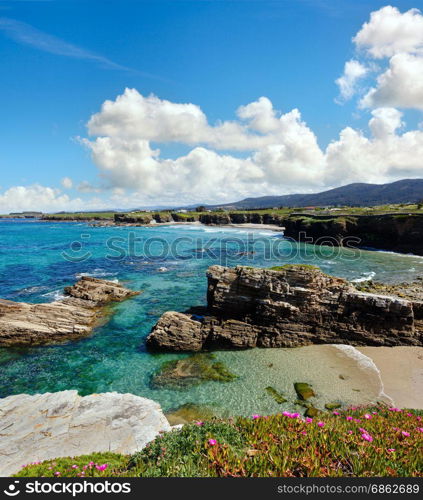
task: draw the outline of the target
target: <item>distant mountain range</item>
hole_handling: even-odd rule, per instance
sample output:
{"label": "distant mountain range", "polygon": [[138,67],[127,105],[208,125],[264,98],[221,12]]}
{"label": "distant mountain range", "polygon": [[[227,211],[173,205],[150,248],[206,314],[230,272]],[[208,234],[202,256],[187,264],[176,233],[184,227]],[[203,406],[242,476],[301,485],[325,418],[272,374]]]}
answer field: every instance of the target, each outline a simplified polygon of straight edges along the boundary
{"label": "distant mountain range", "polygon": [[406,179],[386,184],[380,184],[354,183],[322,192],[311,194],[297,194],[277,196],[267,196],[252,198],[247,198],[237,202],[219,205],[210,205],[206,207],[210,209],[216,208],[233,209],[253,209],[279,207],[335,206],[370,206],[388,204],[413,203],[423,201],[423,179]]}

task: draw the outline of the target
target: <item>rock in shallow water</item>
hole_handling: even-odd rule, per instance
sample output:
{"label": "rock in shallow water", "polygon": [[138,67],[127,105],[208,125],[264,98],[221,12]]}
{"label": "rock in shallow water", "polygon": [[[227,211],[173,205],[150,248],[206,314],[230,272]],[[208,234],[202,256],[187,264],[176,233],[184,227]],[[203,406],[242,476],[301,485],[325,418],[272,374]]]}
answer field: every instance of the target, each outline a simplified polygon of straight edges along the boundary
{"label": "rock in shallow water", "polygon": [[62,391],[62,392],[31,395],[23,394],[0,399],[0,476],[6,476],[15,473],[26,463],[68,456],[75,456],[98,452],[111,452],[130,454],[140,450],[160,433],[171,430],[170,425],[163,413],[159,404],[151,400],[130,394],[108,393],[80,397],[76,391]]}
{"label": "rock in shallow water", "polygon": [[220,266],[211,266],[208,271],[208,310],[200,320],[191,314],[168,312],[163,315],[153,329],[147,340],[150,349],[176,351],[199,351],[205,349],[264,347],[291,347],[316,343],[326,343],[360,345],[423,345],[423,302],[391,296],[360,292],[345,280],[327,275],[314,266],[290,265],[273,270],[245,267],[228,268]]}
{"label": "rock in shallow water", "polygon": [[127,289],[118,283],[90,277],[82,277],[74,286],[65,288],[66,297],[59,301],[41,304],[32,304],[9,301],[0,299],[0,346],[33,345],[43,344],[79,338],[90,333],[101,315],[99,309],[110,303],[124,300],[139,293]]}

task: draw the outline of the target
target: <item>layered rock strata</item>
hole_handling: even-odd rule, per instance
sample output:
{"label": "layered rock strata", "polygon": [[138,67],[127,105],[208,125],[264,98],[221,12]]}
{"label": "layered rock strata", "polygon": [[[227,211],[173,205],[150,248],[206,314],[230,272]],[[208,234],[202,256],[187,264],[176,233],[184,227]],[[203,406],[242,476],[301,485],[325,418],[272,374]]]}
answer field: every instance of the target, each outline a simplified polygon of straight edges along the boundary
{"label": "layered rock strata", "polygon": [[33,304],[9,301],[0,299],[0,346],[34,345],[58,342],[71,339],[75,339],[89,334],[96,325],[104,312],[103,307],[110,303],[123,300],[139,293],[128,289],[117,283],[90,277],[82,277],[75,285],[65,288],[65,297],[61,300],[51,303]]}
{"label": "layered rock strata", "polygon": [[228,268],[220,266],[213,266],[208,269],[207,309],[202,316],[175,312],[166,312],[154,327],[147,340],[148,347],[153,350],[182,351],[198,351],[210,349],[236,349],[256,347],[291,347],[317,343],[394,346],[399,345],[423,345],[423,302],[403,299],[399,297],[361,292],[345,280],[324,274],[317,268],[309,266],[285,266],[276,270],[244,267]]}

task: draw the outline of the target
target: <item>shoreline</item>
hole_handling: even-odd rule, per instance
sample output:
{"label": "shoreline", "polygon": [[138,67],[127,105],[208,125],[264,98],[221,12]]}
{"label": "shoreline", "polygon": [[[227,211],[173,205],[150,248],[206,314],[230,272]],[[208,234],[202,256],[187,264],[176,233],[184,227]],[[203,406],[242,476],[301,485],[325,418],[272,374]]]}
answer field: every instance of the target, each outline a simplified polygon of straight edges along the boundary
{"label": "shoreline", "polygon": [[396,407],[403,408],[423,409],[423,347],[407,346],[386,347],[382,346],[361,346],[355,348],[360,352],[371,359],[379,370],[384,392],[388,396],[394,401]]}

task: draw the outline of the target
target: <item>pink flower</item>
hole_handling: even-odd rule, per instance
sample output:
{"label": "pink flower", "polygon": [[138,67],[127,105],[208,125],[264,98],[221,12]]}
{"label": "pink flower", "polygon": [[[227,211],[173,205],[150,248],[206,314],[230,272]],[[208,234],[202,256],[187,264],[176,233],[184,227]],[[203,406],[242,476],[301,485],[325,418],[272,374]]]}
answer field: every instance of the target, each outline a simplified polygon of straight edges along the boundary
{"label": "pink flower", "polygon": [[369,414],[365,414],[364,417],[365,419],[369,420],[373,417]]}
{"label": "pink flower", "polygon": [[95,465],[95,463],[91,461],[91,463],[90,461],[88,465],[91,467]]}
{"label": "pink flower", "polygon": [[62,474],[58,471],[57,471],[53,474],[56,476],[60,476]]}
{"label": "pink flower", "polygon": [[371,412],[375,415],[377,415],[377,411],[375,411]]}
{"label": "pink flower", "polygon": [[256,415],[252,415],[252,419],[259,419],[260,417],[260,415],[254,414]]}
{"label": "pink flower", "polygon": [[77,469],[78,467],[78,465],[72,465],[72,469]]}
{"label": "pink flower", "polygon": [[217,441],[214,439],[209,439],[208,443],[209,443],[210,446],[213,446],[217,444]]}
{"label": "pink flower", "polygon": [[307,432],[306,431],[302,431],[301,434],[303,435],[307,435]]}
{"label": "pink flower", "polygon": [[341,414],[337,411],[333,411],[333,415],[337,415],[337,416]]}
{"label": "pink flower", "polygon": [[353,434],[353,431],[352,430],[348,430],[347,432],[349,435]]}
{"label": "pink flower", "polygon": [[372,442],[373,440],[372,436],[367,433],[363,433],[362,436],[362,437],[365,441]]}
{"label": "pink flower", "polygon": [[410,413],[407,413],[407,414],[408,417],[412,417],[414,415]]}
{"label": "pink flower", "polygon": [[96,465],[96,469],[100,471],[103,471],[107,469],[108,465],[107,464],[104,464],[100,465]]}
{"label": "pink flower", "polygon": [[359,431],[363,433],[367,433],[367,432],[363,427],[362,429],[360,426]]}
{"label": "pink flower", "polygon": [[325,426],[325,423],[321,421],[319,421],[317,425],[322,428],[323,427]]}
{"label": "pink flower", "polygon": [[391,453],[396,451],[394,450],[396,449],[390,448],[386,450]]}
{"label": "pink flower", "polygon": [[394,431],[398,431],[400,429],[396,427],[393,427],[393,428]]}
{"label": "pink flower", "polygon": [[200,426],[204,425],[204,423],[200,421],[194,423],[198,426]]}
{"label": "pink flower", "polygon": [[418,427],[417,429],[418,431],[423,433],[423,428],[422,427]]}
{"label": "pink flower", "polygon": [[353,417],[351,416],[347,416],[346,419],[348,421],[352,421],[353,419]]}
{"label": "pink flower", "polygon": [[309,417],[306,417],[305,422],[308,423],[312,423],[313,421],[313,419]]}
{"label": "pink flower", "polygon": [[355,419],[353,420],[357,423],[360,423],[362,421],[359,419]]}
{"label": "pink flower", "polygon": [[402,431],[401,434],[405,437],[409,437],[410,435],[410,433],[405,431]]}
{"label": "pink flower", "polygon": [[292,413],[290,416],[290,418],[297,418],[301,415],[298,413]]}
{"label": "pink flower", "polygon": [[398,408],[388,408],[389,411],[396,412],[401,412],[402,410]]}
{"label": "pink flower", "polygon": [[281,414],[284,416],[291,417],[291,413],[287,411],[285,411]]}

